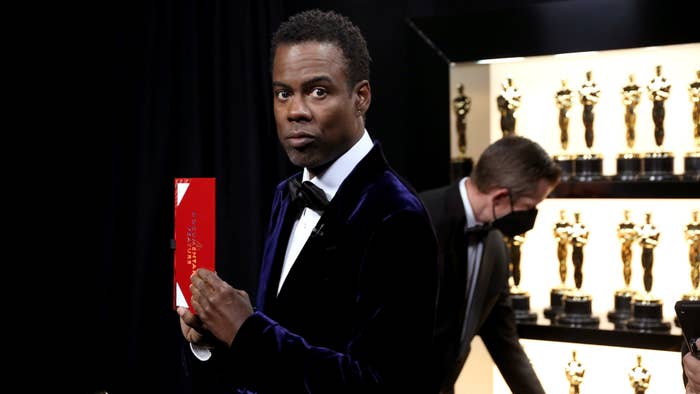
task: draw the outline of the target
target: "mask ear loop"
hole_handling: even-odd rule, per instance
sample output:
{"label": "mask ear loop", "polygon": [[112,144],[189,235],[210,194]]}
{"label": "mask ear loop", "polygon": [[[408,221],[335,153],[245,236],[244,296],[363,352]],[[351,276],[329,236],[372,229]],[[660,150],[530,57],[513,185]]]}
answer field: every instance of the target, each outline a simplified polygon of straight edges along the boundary
{"label": "mask ear loop", "polygon": [[[510,189],[506,189],[508,190],[508,195],[511,209],[511,213],[514,212],[514,207]],[[495,212],[495,204],[492,204],[493,221],[496,221],[497,219]]]}
{"label": "mask ear loop", "polygon": [[508,189],[508,193],[511,209],[511,213],[514,212],[514,208],[512,196],[510,189]]}

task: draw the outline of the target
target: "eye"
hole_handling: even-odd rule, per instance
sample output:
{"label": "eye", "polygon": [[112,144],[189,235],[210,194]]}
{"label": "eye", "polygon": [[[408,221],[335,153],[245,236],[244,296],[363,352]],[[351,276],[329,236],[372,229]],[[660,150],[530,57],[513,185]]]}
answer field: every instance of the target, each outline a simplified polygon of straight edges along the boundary
{"label": "eye", "polygon": [[311,94],[312,96],[317,98],[321,98],[326,96],[327,92],[324,88],[318,87],[312,89]]}
{"label": "eye", "polygon": [[283,100],[283,101],[287,99],[291,96],[290,92],[286,90],[279,90],[275,92],[276,99]]}

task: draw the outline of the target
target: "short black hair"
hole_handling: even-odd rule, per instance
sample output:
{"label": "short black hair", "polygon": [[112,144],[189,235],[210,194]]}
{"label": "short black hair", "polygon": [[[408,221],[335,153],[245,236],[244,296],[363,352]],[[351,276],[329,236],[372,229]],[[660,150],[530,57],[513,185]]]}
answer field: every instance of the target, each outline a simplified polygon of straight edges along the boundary
{"label": "short black hair", "polygon": [[278,28],[271,41],[271,67],[274,63],[275,51],[280,44],[295,44],[307,42],[332,43],[336,45],[342,52],[345,59],[346,71],[349,86],[351,90],[358,81],[369,80],[369,64],[371,60],[364,37],[358,27],[353,24],[348,18],[333,11],[323,11],[314,9],[301,12],[292,16]]}
{"label": "short black hair", "polygon": [[561,175],[561,170],[548,153],[537,143],[522,136],[508,136],[500,139],[488,146],[480,156],[471,175],[471,179],[480,191],[486,193],[495,188],[507,188],[511,193],[511,197],[514,201],[523,196],[531,196],[535,193],[538,181],[545,179],[550,185],[558,185]]}

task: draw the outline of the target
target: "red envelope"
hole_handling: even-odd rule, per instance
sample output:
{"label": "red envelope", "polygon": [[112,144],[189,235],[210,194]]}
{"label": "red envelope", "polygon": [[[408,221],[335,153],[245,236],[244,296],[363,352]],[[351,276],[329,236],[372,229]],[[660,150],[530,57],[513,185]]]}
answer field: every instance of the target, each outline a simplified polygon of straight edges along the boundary
{"label": "red envelope", "polygon": [[174,238],[175,242],[174,263],[174,307],[181,306],[189,308],[191,312],[196,313],[191,306],[190,277],[198,268],[206,268],[215,271],[215,178],[175,178]]}

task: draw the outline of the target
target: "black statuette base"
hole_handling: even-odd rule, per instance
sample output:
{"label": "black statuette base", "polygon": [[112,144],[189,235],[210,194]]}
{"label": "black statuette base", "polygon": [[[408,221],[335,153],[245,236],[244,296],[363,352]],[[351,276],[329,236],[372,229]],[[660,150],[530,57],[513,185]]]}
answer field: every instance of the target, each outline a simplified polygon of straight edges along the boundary
{"label": "black statuette base", "polygon": [[516,323],[532,323],[536,322],[537,318],[537,314],[533,312],[530,312],[530,296],[527,294],[510,294],[511,299],[515,315]]}
{"label": "black statuette base", "polygon": [[684,172],[683,179],[685,180],[700,181],[700,152],[693,152],[687,154],[684,158]]}
{"label": "black statuette base", "polygon": [[671,328],[671,323],[663,321],[663,303],[657,302],[635,301],[632,302],[631,307],[632,313],[631,318],[627,323],[627,329],[643,332],[669,332]]}
{"label": "black statuette base", "polygon": [[553,159],[557,165],[561,168],[561,180],[565,182],[570,180],[574,177],[575,173],[575,161],[573,156],[564,154],[560,155],[555,155]]}
{"label": "black statuette base", "polygon": [[617,161],[617,174],[613,179],[623,181],[633,181],[638,179],[643,172],[642,163],[642,159],[636,154],[624,154],[618,156]]}
{"label": "black statuette base", "polygon": [[602,164],[603,160],[601,156],[593,154],[585,154],[583,155],[577,155],[575,162],[575,179],[579,181],[594,181],[602,179]]}
{"label": "black statuette base", "polygon": [[673,172],[673,165],[674,159],[672,154],[665,152],[655,152],[644,155],[643,162],[643,170],[642,179],[652,181],[662,181],[676,179],[676,177]]}
{"label": "black statuette base", "polygon": [[564,308],[564,312],[556,318],[556,324],[571,327],[598,327],[600,322],[599,318],[592,315],[592,302],[590,297],[567,297],[569,296],[563,298]]}
{"label": "black statuette base", "polygon": [[608,312],[607,316],[608,320],[616,325],[616,328],[622,328],[617,326],[627,322],[631,316],[631,306],[632,298],[633,294],[627,293],[621,293],[619,294],[615,294],[614,301],[615,308]]}
{"label": "black statuette base", "polygon": [[571,289],[555,288],[550,291],[550,307],[545,308],[544,312],[544,316],[552,321],[554,319],[563,312],[563,304],[562,299],[564,292]]}

